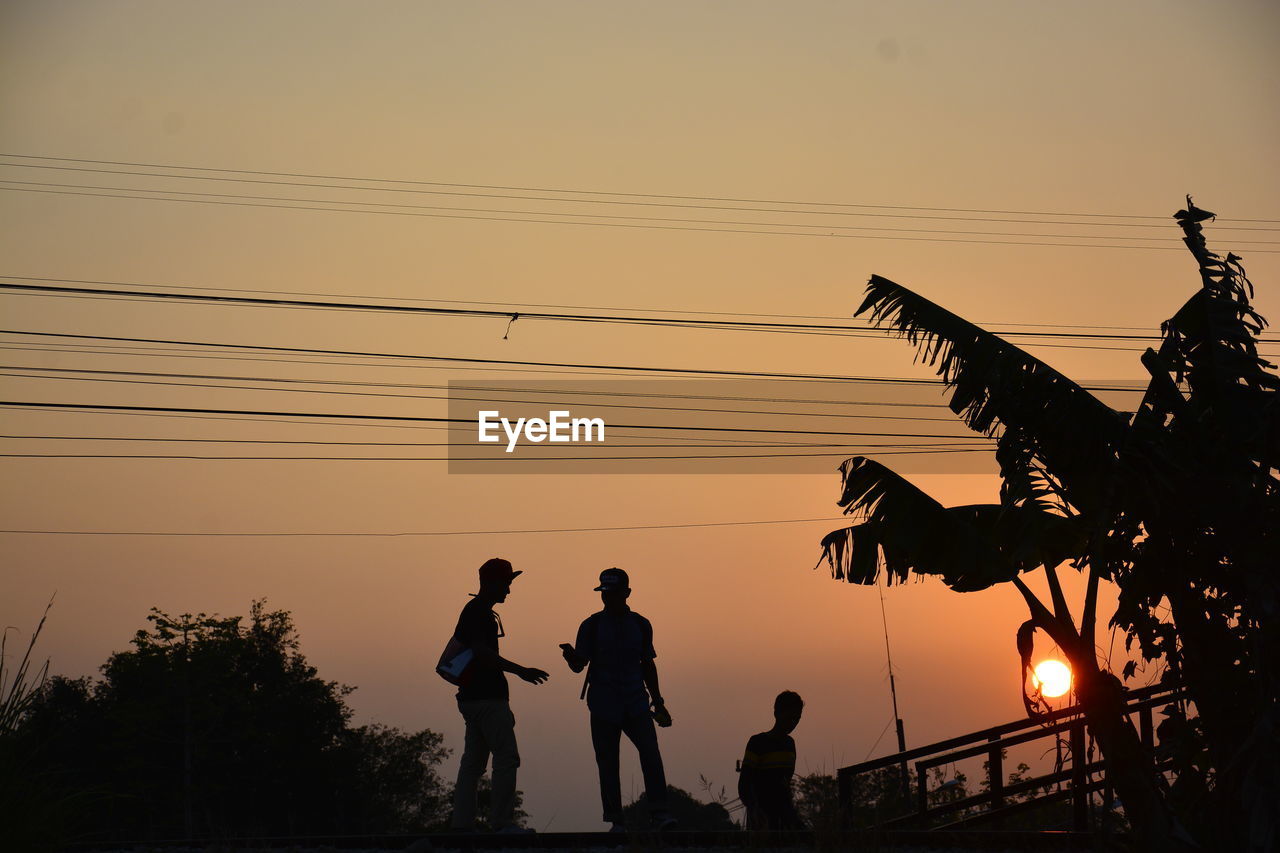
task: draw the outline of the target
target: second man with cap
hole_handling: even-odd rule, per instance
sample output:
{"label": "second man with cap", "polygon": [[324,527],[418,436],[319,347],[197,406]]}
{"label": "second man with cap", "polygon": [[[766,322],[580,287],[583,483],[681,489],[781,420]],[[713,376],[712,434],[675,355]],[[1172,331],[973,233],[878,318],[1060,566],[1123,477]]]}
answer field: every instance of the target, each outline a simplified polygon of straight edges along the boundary
{"label": "second man with cap", "polygon": [[624,831],[620,782],[620,739],[625,733],[638,750],[653,827],[663,830],[675,823],[667,810],[667,786],[654,723],[666,727],[672,725],[659,688],[651,623],[628,606],[630,591],[628,573],[616,567],[600,572],[598,590],[605,607],[582,622],[574,645],[562,644],[563,656],[574,673],[588,667],[586,690],[593,745],[599,772],[604,821],[612,824],[612,831]]}

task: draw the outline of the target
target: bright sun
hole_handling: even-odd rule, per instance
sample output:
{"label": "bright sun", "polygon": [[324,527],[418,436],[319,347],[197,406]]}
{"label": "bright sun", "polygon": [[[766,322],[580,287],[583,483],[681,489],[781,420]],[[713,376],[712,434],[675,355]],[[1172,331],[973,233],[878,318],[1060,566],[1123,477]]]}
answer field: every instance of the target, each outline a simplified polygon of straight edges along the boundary
{"label": "bright sun", "polygon": [[1038,688],[1044,697],[1055,698],[1065,694],[1071,689],[1071,671],[1067,665],[1058,660],[1048,659],[1035,666],[1033,673],[1033,685]]}

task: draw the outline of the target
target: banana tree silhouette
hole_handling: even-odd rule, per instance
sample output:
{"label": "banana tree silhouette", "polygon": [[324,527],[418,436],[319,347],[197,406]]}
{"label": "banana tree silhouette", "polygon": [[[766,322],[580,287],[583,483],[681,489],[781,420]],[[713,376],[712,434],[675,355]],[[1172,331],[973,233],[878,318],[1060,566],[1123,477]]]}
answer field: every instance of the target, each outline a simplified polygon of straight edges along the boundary
{"label": "banana tree silhouette", "polygon": [[[994,438],[1002,482],[998,504],[945,507],[883,465],[865,457],[850,458],[840,468],[843,486],[839,504],[859,521],[822,539],[823,554],[837,579],[874,585],[883,567],[891,584],[915,575],[935,575],[959,593],[1011,582],[1024,598],[1031,614],[1018,633],[1028,713],[1036,714],[1025,688],[1033,634],[1041,629],[1060,646],[1072,664],[1078,698],[1142,848],[1170,851],[1191,846],[1185,825],[1218,842],[1228,837],[1263,848],[1274,839],[1274,818],[1267,818],[1276,790],[1276,617],[1280,607],[1274,556],[1278,497],[1277,380],[1256,352],[1256,337],[1266,323],[1248,304],[1253,289],[1234,254],[1224,260],[1206,249],[1200,223],[1214,216],[1188,200],[1175,216],[1201,269],[1202,287],[1162,329],[1162,344],[1141,357],[1152,381],[1133,415],[1114,411],[1075,382],[1019,348],[883,277],[872,276],[858,315],[869,310],[872,323],[908,340],[948,387],[950,408],[972,429]],[[1150,659],[1164,658],[1171,673],[1184,679],[1200,716],[1172,721],[1161,739],[1186,741],[1173,797],[1152,769],[1133,725],[1121,713],[1124,686],[1099,661],[1095,646],[1098,586],[1104,578],[1121,585],[1120,607],[1114,620]],[[1063,564],[1089,574],[1080,618],[1070,611],[1057,572]],[[1025,584],[1020,574],[1043,568],[1051,599],[1045,603]],[[1161,618],[1163,601],[1171,604],[1172,617]],[[1209,764],[1198,752],[1207,744]]]}

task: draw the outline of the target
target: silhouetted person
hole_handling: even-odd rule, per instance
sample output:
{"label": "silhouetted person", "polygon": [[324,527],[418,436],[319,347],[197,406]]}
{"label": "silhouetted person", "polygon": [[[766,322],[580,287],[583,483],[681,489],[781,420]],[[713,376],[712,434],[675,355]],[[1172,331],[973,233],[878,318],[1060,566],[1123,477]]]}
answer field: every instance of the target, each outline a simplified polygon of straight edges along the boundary
{"label": "silhouetted person", "polygon": [[509,672],[532,684],[542,684],[549,676],[544,670],[523,667],[499,655],[499,638],[504,635],[499,618],[492,607],[507,600],[513,579],[523,572],[513,570],[511,562],[493,557],[479,568],[480,591],[463,608],[455,630],[458,640],[473,650],[474,656],[468,680],[458,689],[457,702],[466,724],[464,748],[457,777],[451,822],[452,829],[469,830],[475,829],[478,782],[492,753],[491,827],[498,832],[525,832],[513,822],[517,770],[520,762],[514,729],[515,719],[510,707],[508,684],[504,673]]}
{"label": "silhouetted person", "polygon": [[805,828],[794,806],[792,784],[796,761],[796,747],[791,735],[801,719],[804,703],[800,696],[792,691],[784,691],[777,696],[774,703],[775,724],[770,730],[753,735],[748,741],[741,765],[738,787],[739,797],[746,809],[745,828],[756,830],[797,830]]}
{"label": "silhouetted person", "polygon": [[575,645],[561,644],[565,660],[575,673],[589,665],[586,685],[592,740],[598,767],[604,820],[612,824],[611,832],[624,831],[620,784],[619,751],[621,735],[625,733],[638,750],[653,827],[663,829],[675,824],[667,809],[667,786],[654,723],[667,727],[672,722],[661,695],[656,667],[652,627],[648,620],[631,610],[626,601],[631,593],[627,572],[613,567],[600,573],[598,587],[605,608],[585,619],[579,628]]}

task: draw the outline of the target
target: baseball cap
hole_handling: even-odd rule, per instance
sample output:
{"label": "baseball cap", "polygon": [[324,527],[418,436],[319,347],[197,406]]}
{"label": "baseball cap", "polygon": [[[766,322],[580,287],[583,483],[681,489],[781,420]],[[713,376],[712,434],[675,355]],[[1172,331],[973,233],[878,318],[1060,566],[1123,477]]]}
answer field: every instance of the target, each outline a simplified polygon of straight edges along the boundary
{"label": "baseball cap", "polygon": [[629,579],[627,574],[624,570],[615,567],[603,570],[600,574],[599,579],[599,586],[595,587],[595,591],[601,591],[617,589],[629,589]]}
{"label": "baseball cap", "polygon": [[522,573],[522,570],[513,570],[512,565],[509,561],[501,558],[490,558],[479,569],[479,578],[481,583],[492,582],[506,582],[511,580]]}

